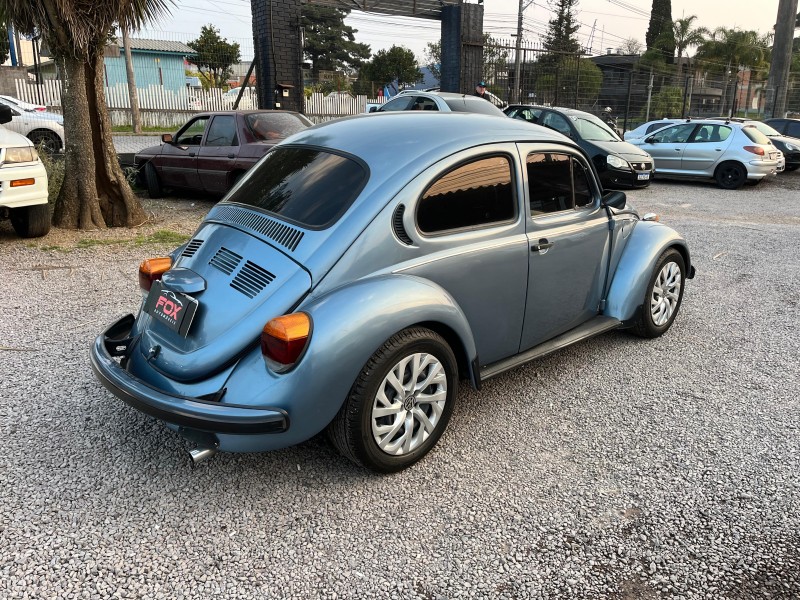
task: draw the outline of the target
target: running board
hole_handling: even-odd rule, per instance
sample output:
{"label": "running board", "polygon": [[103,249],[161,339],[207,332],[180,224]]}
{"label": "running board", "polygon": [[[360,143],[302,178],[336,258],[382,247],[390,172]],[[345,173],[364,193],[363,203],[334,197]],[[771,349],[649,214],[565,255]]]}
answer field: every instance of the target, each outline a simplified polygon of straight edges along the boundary
{"label": "running board", "polygon": [[480,380],[488,379],[515,367],[526,363],[561,349],[580,341],[617,328],[622,325],[621,321],[608,316],[598,316],[567,332],[522,353],[486,366],[480,370]]}

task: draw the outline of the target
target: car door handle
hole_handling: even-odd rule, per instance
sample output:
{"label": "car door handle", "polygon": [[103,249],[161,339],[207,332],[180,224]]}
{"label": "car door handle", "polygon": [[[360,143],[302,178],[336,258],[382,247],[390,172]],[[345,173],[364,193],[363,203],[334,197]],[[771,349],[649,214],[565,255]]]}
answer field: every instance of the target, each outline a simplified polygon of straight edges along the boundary
{"label": "car door handle", "polygon": [[546,253],[548,249],[552,247],[555,244],[550,242],[545,238],[541,238],[536,244],[531,245],[531,250],[535,252],[537,251],[541,254]]}
{"label": "car door handle", "polygon": [[194,157],[196,156],[195,152],[189,152],[188,154],[190,157]]}
{"label": "car door handle", "polygon": [[681,148],[675,148],[673,149],[677,152],[679,152],[683,149]]}
{"label": "car door handle", "polygon": [[230,154],[228,154],[227,157],[229,159],[234,159],[235,157],[236,156],[232,153]]}

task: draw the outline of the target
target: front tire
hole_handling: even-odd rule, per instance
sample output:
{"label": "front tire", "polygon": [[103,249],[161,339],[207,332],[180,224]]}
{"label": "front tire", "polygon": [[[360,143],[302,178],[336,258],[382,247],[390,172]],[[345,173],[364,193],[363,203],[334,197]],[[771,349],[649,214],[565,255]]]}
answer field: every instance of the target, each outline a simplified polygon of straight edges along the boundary
{"label": "front tire", "polygon": [[682,300],[683,295],[686,269],[683,257],[677,249],[671,248],[662,253],[657,261],[649,282],[639,318],[633,329],[635,334],[645,338],[655,338],[661,336],[669,329],[678,313]]}
{"label": "front tire", "polygon": [[157,199],[162,197],[163,193],[163,189],[160,182],[158,174],[153,164],[149,162],[144,166],[145,177],[145,181],[149,197],[152,199]]}
{"label": "front tire", "polygon": [[57,134],[48,130],[37,130],[30,133],[28,137],[37,148],[49,155],[56,153],[61,149],[62,145],[61,140]]}
{"label": "front tire", "polygon": [[50,208],[49,204],[39,204],[11,209],[10,214],[10,218],[12,226],[19,237],[28,238],[42,237],[49,232],[51,225],[51,221]]}
{"label": "front tire", "polygon": [[452,351],[444,339],[431,330],[416,327],[404,330],[391,337],[368,361],[353,385],[347,399],[328,429],[329,438],[343,455],[354,462],[377,472],[388,473],[396,472],[408,467],[424,457],[438,441],[445,429],[452,413],[458,382],[457,363]]}
{"label": "front tire", "polygon": [[719,186],[725,189],[734,190],[741,188],[747,179],[747,172],[744,166],[739,163],[730,161],[722,163],[717,169],[715,173],[715,179]]}

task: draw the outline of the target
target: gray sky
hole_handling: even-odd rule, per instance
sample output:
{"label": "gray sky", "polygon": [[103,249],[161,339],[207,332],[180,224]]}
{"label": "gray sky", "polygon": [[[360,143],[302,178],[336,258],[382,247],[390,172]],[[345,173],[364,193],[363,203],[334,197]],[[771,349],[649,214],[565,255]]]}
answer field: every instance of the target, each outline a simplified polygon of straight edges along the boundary
{"label": "gray sky", "polygon": [[[252,58],[252,30],[249,0],[177,0],[171,16],[136,36],[186,41],[197,36],[202,26],[211,23],[219,28],[222,36],[241,45],[244,59]],[[606,48],[617,48],[626,38],[633,37],[644,43],[652,0],[579,0],[578,19],[582,24],[578,37],[587,46],[594,25],[592,47],[595,53],[604,53]],[[696,24],[711,29],[722,26],[756,30],[762,33],[771,31],[777,14],[778,0],[672,0],[672,19],[695,14],[698,18]],[[373,52],[396,45],[405,45],[421,58],[427,43],[440,38],[440,24],[436,21],[390,17],[369,13],[352,12],[347,23],[358,30],[357,41],[369,44]],[[484,30],[496,37],[507,38],[516,31],[519,0],[484,0]],[[535,0],[524,12],[524,40],[537,40],[543,34],[552,15],[547,0]]]}

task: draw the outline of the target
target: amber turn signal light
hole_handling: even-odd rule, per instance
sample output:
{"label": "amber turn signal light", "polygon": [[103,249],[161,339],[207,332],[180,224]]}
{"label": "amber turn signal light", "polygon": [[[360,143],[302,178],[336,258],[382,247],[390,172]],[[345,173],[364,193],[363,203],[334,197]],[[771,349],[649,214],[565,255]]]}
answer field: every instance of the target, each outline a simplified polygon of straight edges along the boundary
{"label": "amber turn signal light", "polygon": [[13,180],[9,183],[11,188],[19,187],[33,185],[35,184],[35,178],[26,178],[24,179]]}
{"label": "amber turn signal light", "polygon": [[156,258],[146,259],[139,265],[139,286],[145,291],[150,291],[153,281],[161,279],[162,274],[171,268],[172,264],[171,258],[167,257],[158,257]]}
{"label": "amber turn signal light", "polygon": [[261,336],[261,351],[264,356],[274,362],[279,369],[291,366],[298,360],[306,347],[311,333],[311,318],[305,313],[299,312],[271,319],[264,327]]}

